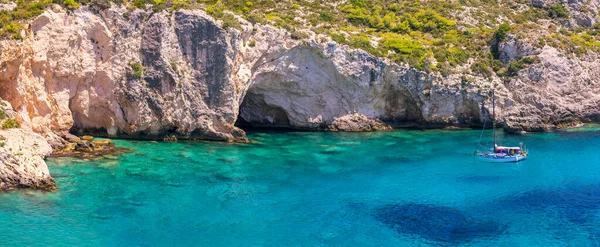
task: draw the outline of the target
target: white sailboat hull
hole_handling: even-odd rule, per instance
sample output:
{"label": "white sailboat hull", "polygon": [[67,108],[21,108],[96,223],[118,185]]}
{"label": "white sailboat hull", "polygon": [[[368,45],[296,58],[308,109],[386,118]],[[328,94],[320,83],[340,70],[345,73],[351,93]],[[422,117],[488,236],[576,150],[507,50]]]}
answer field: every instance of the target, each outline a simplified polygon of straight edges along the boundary
{"label": "white sailboat hull", "polygon": [[504,155],[488,154],[484,154],[482,155],[478,155],[478,158],[480,161],[492,163],[504,163],[519,162],[524,160],[528,157],[520,154],[516,155]]}

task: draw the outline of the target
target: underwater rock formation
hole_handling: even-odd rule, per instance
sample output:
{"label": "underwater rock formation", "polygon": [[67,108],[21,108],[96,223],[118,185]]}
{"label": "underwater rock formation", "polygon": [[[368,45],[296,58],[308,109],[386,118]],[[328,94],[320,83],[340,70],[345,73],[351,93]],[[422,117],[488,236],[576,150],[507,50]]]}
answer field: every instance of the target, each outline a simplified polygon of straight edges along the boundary
{"label": "underwater rock formation", "polygon": [[388,205],[378,210],[375,215],[376,219],[394,229],[401,234],[413,234],[431,240],[445,243],[458,244],[467,242],[476,238],[495,236],[500,235],[506,227],[500,223],[492,221],[477,219],[457,209],[448,207],[424,204],[409,204]]}

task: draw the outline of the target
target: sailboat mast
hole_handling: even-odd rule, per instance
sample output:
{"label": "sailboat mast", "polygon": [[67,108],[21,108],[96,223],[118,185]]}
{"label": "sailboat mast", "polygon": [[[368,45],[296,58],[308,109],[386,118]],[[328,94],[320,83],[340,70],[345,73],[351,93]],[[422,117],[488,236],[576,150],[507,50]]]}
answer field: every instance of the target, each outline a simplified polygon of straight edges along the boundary
{"label": "sailboat mast", "polygon": [[495,117],[495,88],[492,92],[492,96],[493,114],[493,120],[492,118],[493,124],[493,129],[494,147],[494,152],[496,152],[496,134],[495,122],[496,124]]}

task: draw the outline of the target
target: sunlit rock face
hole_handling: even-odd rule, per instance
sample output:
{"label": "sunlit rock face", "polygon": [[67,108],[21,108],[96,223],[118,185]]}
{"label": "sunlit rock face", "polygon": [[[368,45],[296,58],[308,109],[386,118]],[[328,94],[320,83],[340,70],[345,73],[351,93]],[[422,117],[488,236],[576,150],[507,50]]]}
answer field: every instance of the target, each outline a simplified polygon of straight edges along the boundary
{"label": "sunlit rock face", "polygon": [[[48,190],[54,190],[56,186],[54,181],[50,174],[44,158],[52,153],[52,149],[45,139],[40,135],[29,130],[17,128],[3,128],[0,128],[0,191],[5,190],[19,188],[28,188]],[[9,103],[0,99],[0,125],[4,126],[4,122],[14,117],[14,111]]]}
{"label": "sunlit rock face", "polygon": [[185,139],[231,140],[244,137],[242,131],[233,126],[238,114],[238,100],[243,92],[232,78],[239,34],[224,31],[209,17],[202,12],[180,11],[173,14],[164,13],[154,15],[138,10],[130,11],[124,8],[113,8],[98,12],[83,8],[70,14],[55,6],[31,22],[31,31],[23,41],[3,41],[0,45],[3,66],[0,76],[0,96],[14,104],[18,119],[25,126],[45,135],[56,145],[60,145],[61,136],[73,129],[113,136],[137,138],[159,138],[166,134]]}
{"label": "sunlit rock face", "polygon": [[265,63],[257,64],[245,99],[241,106],[240,117],[252,126],[265,127],[287,127],[303,129],[323,129],[331,126],[335,119],[354,113],[360,114],[372,120],[379,119],[395,126],[413,125],[439,127],[451,125],[469,125],[481,123],[479,103],[486,98],[475,87],[461,88],[455,86],[460,83],[460,78],[446,78],[452,86],[442,86],[437,78],[409,67],[395,64],[383,59],[372,56],[362,51],[331,43],[298,44],[277,57]]}

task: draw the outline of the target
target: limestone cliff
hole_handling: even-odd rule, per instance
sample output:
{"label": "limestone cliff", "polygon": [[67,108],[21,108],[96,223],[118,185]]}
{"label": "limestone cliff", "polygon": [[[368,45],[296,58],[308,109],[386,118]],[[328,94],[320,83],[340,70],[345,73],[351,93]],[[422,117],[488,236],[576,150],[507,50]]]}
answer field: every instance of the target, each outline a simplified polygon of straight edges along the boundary
{"label": "limestone cliff", "polygon": [[531,45],[535,42],[537,35],[532,33],[530,37],[522,37],[510,36],[501,46],[503,51],[502,58],[508,62],[513,61],[525,56],[534,56],[540,61],[519,71],[517,75],[507,80],[502,84],[507,91],[506,100],[499,106],[507,111],[501,116],[505,123],[505,129],[512,132],[527,131],[545,131],[554,129],[558,127],[568,127],[581,122],[600,122],[600,58],[593,51],[581,56],[575,56],[561,52],[552,46],[547,45],[537,48]]}
{"label": "limestone cliff", "polygon": [[112,8],[98,13],[91,9],[83,8],[71,13],[55,5],[50,9],[32,21],[23,41],[5,40],[0,43],[2,70],[0,74],[0,96],[12,103],[23,125],[47,136],[54,146],[61,146],[61,137],[72,131],[92,132],[105,135],[135,138],[157,138],[167,134],[185,138],[194,138],[218,140],[230,140],[244,137],[243,132],[233,126],[237,116],[240,98],[245,90],[245,85],[239,83],[233,78],[236,67],[235,62],[240,45],[240,33],[225,31],[202,12],[180,11],[173,14],[153,14],[139,10],[130,11],[125,8]]}
{"label": "limestone cliff", "polygon": [[271,126],[310,129],[324,129],[333,122],[336,118],[355,113],[361,114],[371,119],[379,119],[396,126],[412,125],[438,127],[453,125],[469,126],[481,122],[479,103],[485,99],[484,95],[471,85],[462,86],[460,77],[450,77],[443,80],[404,65],[398,65],[370,55],[362,51],[340,46],[332,42],[301,44],[288,49],[279,56],[264,63],[256,64],[249,89],[241,108],[241,119],[249,125],[267,127]]}
{"label": "limestone cliff", "polygon": [[1,59],[0,96],[12,103],[23,126],[43,135],[56,147],[61,146],[63,137],[70,132],[134,138],[161,138],[166,135],[186,139],[232,140],[244,138],[244,133],[234,125],[243,124],[260,127],[282,127],[323,130],[331,127],[337,119],[365,119],[398,127],[413,126],[425,127],[476,126],[483,122],[482,106],[489,108],[489,91],[496,86],[499,121],[505,121],[507,129],[513,131],[539,131],[582,121],[598,121],[598,72],[599,60],[593,51],[582,57],[567,56],[549,45],[538,47],[533,39],[511,36],[499,44],[502,61],[508,63],[526,56],[538,57],[539,62],[520,71],[509,80],[494,76],[486,78],[460,73],[442,76],[438,73],[429,73],[389,61],[315,35],[305,41],[293,40],[288,32],[267,25],[253,24],[240,19],[242,30],[226,28],[199,9],[157,13],[116,7],[97,9],[87,6],[68,12],[55,5],[30,23],[23,35],[23,41],[5,40],[0,42]]}
{"label": "limestone cliff", "polygon": [[[43,137],[31,131],[17,128],[11,128],[9,129],[0,129],[0,190],[19,188],[29,188],[51,190],[56,188],[54,181],[50,174],[44,158],[52,153],[52,149]],[[0,112],[2,112],[0,123],[12,118],[14,115],[11,106],[5,101],[0,100]]]}
{"label": "limestone cliff", "polygon": [[[366,53],[330,42],[321,43],[296,41],[283,31],[269,26],[245,24],[242,33],[232,28],[225,30],[203,11],[184,11],[156,13],[113,7],[99,12],[85,7],[69,13],[56,5],[32,21],[22,41],[4,40],[0,44],[2,71],[0,75],[0,96],[11,102],[17,111],[17,118],[25,127],[47,136],[54,146],[60,146],[62,138],[70,131],[91,132],[102,135],[136,138],[159,138],[165,135],[174,135],[179,138],[196,139],[231,140],[245,136],[235,125],[241,105],[242,120],[254,126],[276,126],[309,129],[324,129],[337,118],[356,112],[368,117],[401,124],[406,122],[439,126],[451,124],[470,124],[480,121],[478,103],[484,98],[472,88],[462,88],[436,83],[436,78],[408,67],[394,64]],[[456,85],[458,78],[450,78],[451,85]]]}

